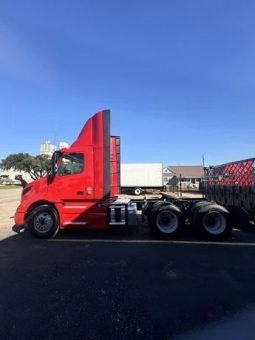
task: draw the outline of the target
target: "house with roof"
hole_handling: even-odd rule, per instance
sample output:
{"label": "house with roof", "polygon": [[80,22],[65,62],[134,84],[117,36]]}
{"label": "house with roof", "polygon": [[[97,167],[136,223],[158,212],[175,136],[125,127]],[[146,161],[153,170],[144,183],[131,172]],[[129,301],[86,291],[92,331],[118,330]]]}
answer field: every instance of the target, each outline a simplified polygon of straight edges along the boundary
{"label": "house with roof", "polygon": [[175,187],[179,185],[181,180],[182,188],[185,189],[198,189],[199,187],[199,183],[200,183],[204,173],[202,165],[179,166],[170,165],[163,168],[163,180],[164,186],[169,187]]}

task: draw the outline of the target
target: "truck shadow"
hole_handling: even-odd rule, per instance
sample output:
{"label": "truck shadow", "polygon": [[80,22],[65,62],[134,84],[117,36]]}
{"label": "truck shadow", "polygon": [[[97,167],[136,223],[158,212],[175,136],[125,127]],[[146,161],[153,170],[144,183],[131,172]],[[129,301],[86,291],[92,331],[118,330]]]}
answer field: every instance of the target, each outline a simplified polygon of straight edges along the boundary
{"label": "truck shadow", "polygon": [[[192,227],[186,224],[182,233],[178,237],[173,239],[156,237],[151,231],[149,227],[146,223],[139,223],[139,226],[117,227],[113,227],[103,230],[92,230],[70,229],[60,230],[56,236],[49,241],[62,241],[67,240],[74,241],[74,240],[82,242],[89,241],[98,241],[105,242],[109,241],[120,242],[131,241],[144,243],[155,242],[170,243],[168,242],[181,243],[186,243],[190,242],[200,244],[206,243],[215,244],[221,243],[228,244],[233,244],[237,243],[250,244],[255,243],[255,234],[253,230],[245,231],[246,230],[233,229],[231,237],[227,240],[220,242],[216,242],[205,239],[201,239],[200,235],[196,233]],[[22,239],[32,239],[38,241],[43,241],[32,236],[29,232],[14,225],[12,229],[18,236],[20,235]]]}

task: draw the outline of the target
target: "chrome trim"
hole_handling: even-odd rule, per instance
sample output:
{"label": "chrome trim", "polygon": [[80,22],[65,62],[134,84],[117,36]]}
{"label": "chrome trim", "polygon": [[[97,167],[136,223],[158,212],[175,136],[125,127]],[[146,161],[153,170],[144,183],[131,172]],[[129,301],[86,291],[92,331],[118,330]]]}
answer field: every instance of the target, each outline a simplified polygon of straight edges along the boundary
{"label": "chrome trim", "polygon": [[64,206],[64,209],[75,209],[84,208],[84,209],[88,207],[86,206]]}
{"label": "chrome trim", "polygon": [[75,225],[85,225],[88,223],[86,222],[75,222],[69,221],[71,222],[65,222],[64,225],[72,224]]}

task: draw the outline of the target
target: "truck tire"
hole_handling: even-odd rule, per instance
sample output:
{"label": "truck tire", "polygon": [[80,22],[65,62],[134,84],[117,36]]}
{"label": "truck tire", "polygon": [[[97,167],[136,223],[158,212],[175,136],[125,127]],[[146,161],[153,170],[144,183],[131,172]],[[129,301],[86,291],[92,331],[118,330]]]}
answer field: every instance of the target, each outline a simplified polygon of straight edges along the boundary
{"label": "truck tire", "polygon": [[162,200],[156,202],[152,205],[150,205],[146,208],[145,212],[145,216],[147,216],[148,221],[149,225],[151,225],[154,218],[154,214],[158,211],[159,208],[166,205],[168,206],[169,204]]}
{"label": "truck tire", "polygon": [[191,207],[188,214],[188,219],[193,226],[193,217],[196,212],[202,207],[207,206],[212,204],[211,202],[207,201],[197,201],[199,202],[195,202]]}
{"label": "truck tire", "polygon": [[45,204],[39,206],[32,210],[27,219],[26,224],[30,232],[35,236],[39,238],[48,238],[52,237],[56,235],[59,229],[59,219],[58,215],[56,211],[52,206]]}
{"label": "truck tire", "polygon": [[140,188],[135,188],[134,191],[134,195],[138,196],[142,194],[143,190]]}
{"label": "truck tire", "polygon": [[152,212],[150,220],[150,225],[154,234],[161,236],[170,238],[179,235],[182,230],[183,227],[182,214],[179,208],[173,205],[168,204],[170,205],[164,205],[160,207]]}
{"label": "truck tire", "polygon": [[225,240],[230,236],[232,229],[230,214],[228,210],[221,206],[216,204],[211,204],[204,206],[200,207],[193,215],[192,224],[200,234],[202,236],[208,239],[215,240],[215,241],[219,240]]}

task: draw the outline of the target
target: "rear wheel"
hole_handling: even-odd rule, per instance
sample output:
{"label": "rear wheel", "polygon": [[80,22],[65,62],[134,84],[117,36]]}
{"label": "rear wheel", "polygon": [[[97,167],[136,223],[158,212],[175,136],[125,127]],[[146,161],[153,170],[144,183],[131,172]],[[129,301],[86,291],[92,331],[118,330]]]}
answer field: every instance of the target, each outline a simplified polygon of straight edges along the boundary
{"label": "rear wheel", "polygon": [[135,188],[134,190],[134,194],[137,195],[137,196],[142,194],[142,189],[140,188]]}
{"label": "rear wheel", "polygon": [[195,202],[191,207],[189,211],[188,218],[192,225],[192,223],[194,215],[197,211],[199,209],[202,207],[203,207],[207,206],[211,204],[211,202],[207,201],[197,201],[199,202]]}
{"label": "rear wheel", "polygon": [[178,208],[174,206],[169,205],[167,206],[163,206],[156,210],[151,218],[151,222],[150,224],[152,228],[153,231],[158,235],[166,237],[173,237],[177,236],[181,232],[183,225],[182,216],[181,212]]}
{"label": "rear wheel", "polygon": [[59,220],[58,215],[55,209],[49,205],[43,205],[36,207],[38,208],[33,209],[31,213],[29,215],[26,223],[28,227],[30,232],[35,236],[41,238],[49,238],[54,236],[58,232],[59,226]]}
{"label": "rear wheel", "polygon": [[[152,225],[155,218],[155,215],[158,210],[162,207],[166,205],[166,203],[165,202],[160,200],[161,201],[158,201],[146,208],[145,213],[145,214],[147,217],[149,225]],[[167,206],[169,205],[168,203]]]}
{"label": "rear wheel", "polygon": [[199,209],[194,213],[193,218],[192,224],[199,232],[203,236],[210,239],[215,240],[222,240],[227,239],[230,235],[232,230],[232,226],[229,212],[223,207],[219,206],[215,204],[210,204]]}

